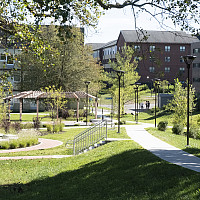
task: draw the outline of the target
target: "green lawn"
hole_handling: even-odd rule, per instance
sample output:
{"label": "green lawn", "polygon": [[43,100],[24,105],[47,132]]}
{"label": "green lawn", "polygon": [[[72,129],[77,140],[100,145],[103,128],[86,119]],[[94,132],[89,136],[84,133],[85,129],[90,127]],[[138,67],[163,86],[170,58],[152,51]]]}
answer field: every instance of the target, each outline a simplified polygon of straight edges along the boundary
{"label": "green lawn", "polygon": [[186,136],[182,135],[176,135],[172,133],[172,129],[170,128],[169,128],[164,132],[165,131],[160,131],[154,128],[147,128],[147,131],[156,137],[174,146],[187,152],[195,155],[196,156],[200,157],[200,140],[195,139],[191,138],[189,140],[190,147],[188,147],[186,148],[187,141]]}
{"label": "green lawn", "polygon": [[[95,200],[172,200],[192,200],[200,199],[200,173],[195,172],[172,164],[162,160],[146,150],[133,141],[121,141],[111,142],[88,152],[80,155],[67,158],[57,159],[18,160],[0,161],[0,199],[11,200],[42,200],[46,199],[51,200]],[[172,134],[169,128],[165,133],[149,127],[148,131],[157,137],[177,147],[199,156],[200,156],[200,140],[190,139],[191,148],[185,149],[186,137]],[[2,156],[35,155],[64,154],[68,154],[64,144],[60,146],[52,149],[4,154],[0,154]],[[83,128],[71,128],[59,134],[49,134],[41,137],[55,139],[65,142],[84,130]],[[117,126],[115,130],[109,130],[108,137],[113,138],[129,138],[126,133],[125,128],[121,126],[121,133],[117,135]],[[154,116],[148,113],[140,113],[139,120],[143,122],[154,123]],[[158,118],[158,122],[164,119],[171,119],[171,115],[164,116],[162,113]],[[129,121],[134,121],[133,115],[125,115],[122,119]]]}
{"label": "green lawn", "polygon": [[[25,122],[33,122],[33,118],[37,117],[37,114],[35,113],[31,114],[27,113],[29,114],[25,113],[22,113],[22,121]],[[10,120],[13,121],[19,121],[20,119],[20,114],[16,113],[18,114],[12,114],[11,112],[11,116]],[[52,118],[48,117],[48,115],[40,113],[39,112],[39,117],[43,118],[42,121],[51,121],[51,119]]]}
{"label": "green lawn", "polygon": [[143,149],[138,145],[132,141],[118,141],[109,143],[86,153],[74,157],[59,159],[20,160],[16,160],[0,161],[0,199],[13,200],[45,200],[43,199],[53,200],[57,199],[62,200],[95,200],[141,200],[158,199],[162,200],[177,199],[200,199],[200,174],[166,162],[160,159],[149,152]]}
{"label": "green lawn", "polygon": [[[38,150],[23,152],[25,151],[20,152],[6,153],[0,153],[0,157],[11,156],[31,156],[50,155],[69,155],[73,153],[65,147],[66,142],[69,140],[73,140],[74,136],[85,130],[85,128],[69,128],[71,129],[67,129],[61,133],[57,134],[50,134],[42,136],[39,136],[42,138],[58,140],[63,142],[63,145],[53,148],[50,149]],[[117,133],[117,128],[114,130],[108,130],[108,138],[129,138],[124,127],[121,127],[121,134]]]}

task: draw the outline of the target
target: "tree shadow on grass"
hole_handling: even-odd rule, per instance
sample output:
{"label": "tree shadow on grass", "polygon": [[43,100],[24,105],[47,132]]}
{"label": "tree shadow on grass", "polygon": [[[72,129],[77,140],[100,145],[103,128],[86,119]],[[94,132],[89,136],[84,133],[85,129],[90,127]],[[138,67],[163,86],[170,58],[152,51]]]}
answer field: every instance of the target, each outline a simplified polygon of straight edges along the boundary
{"label": "tree shadow on grass", "polygon": [[[161,112],[157,112],[156,118],[158,119],[164,116],[170,116],[172,113],[168,111],[159,111]],[[149,117],[143,120],[146,120],[144,121],[150,120],[154,120],[155,118],[155,113],[154,112],[150,114],[153,115]],[[148,113],[150,112],[149,110]]]}
{"label": "tree shadow on grass", "polygon": [[[134,149],[100,160],[91,162],[74,171],[67,171],[59,174],[53,177],[44,177],[41,179],[33,181],[27,184],[15,184],[0,187],[0,199],[11,200],[91,200],[127,200],[158,199],[162,200],[177,199],[199,199],[200,195],[197,191],[200,184],[200,174],[166,162],[162,160],[145,150],[141,149]],[[63,159],[68,165],[68,159]]]}

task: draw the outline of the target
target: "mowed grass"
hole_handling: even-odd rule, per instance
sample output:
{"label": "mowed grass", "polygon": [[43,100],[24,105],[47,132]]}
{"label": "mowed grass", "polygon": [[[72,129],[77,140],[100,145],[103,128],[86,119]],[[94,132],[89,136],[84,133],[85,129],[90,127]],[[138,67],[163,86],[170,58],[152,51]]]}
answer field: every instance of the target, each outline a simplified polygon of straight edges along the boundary
{"label": "mowed grass", "polygon": [[[68,128],[70,129],[66,129],[61,133],[51,134],[43,135],[45,136],[40,136],[40,138],[44,138],[49,139],[58,140],[63,142],[63,144],[57,147],[53,148],[40,150],[29,151],[23,152],[25,151],[18,152],[4,153],[0,153],[0,157],[11,156],[32,156],[51,155],[71,155],[72,153],[73,152],[69,149],[67,149],[65,145],[67,141],[72,140],[73,140],[74,136],[80,133],[86,129],[84,128]],[[108,128],[108,138],[124,138],[129,139],[129,138],[124,127],[121,127],[121,134],[117,133],[117,128],[114,129],[116,130],[109,130]]]}
{"label": "mowed grass", "polygon": [[186,136],[182,135],[177,135],[172,133],[172,129],[170,128],[168,128],[165,132],[163,131],[159,131],[158,129],[152,128],[147,128],[146,130],[154,136],[166,142],[171,145],[183,150],[196,156],[200,157],[200,140],[191,138],[189,138],[189,147],[186,147],[187,141],[187,140]]}
{"label": "mowed grass", "polygon": [[[37,116],[37,114],[35,113],[22,113],[22,121],[25,122],[33,122],[33,118],[36,118]],[[20,114],[18,113],[12,114],[11,112],[11,115],[10,120],[13,121],[19,121],[20,119]],[[42,118],[42,121],[51,121],[51,118],[46,114],[39,113],[39,117]]]}
{"label": "mowed grass", "polygon": [[0,161],[0,199],[13,200],[45,200],[43,199],[53,200],[57,199],[62,200],[95,200],[141,200],[158,199],[162,200],[177,199],[200,199],[200,174],[166,162],[160,159],[149,152],[143,149],[133,141],[118,141],[109,143],[86,153],[73,157],[61,159],[18,160]]}

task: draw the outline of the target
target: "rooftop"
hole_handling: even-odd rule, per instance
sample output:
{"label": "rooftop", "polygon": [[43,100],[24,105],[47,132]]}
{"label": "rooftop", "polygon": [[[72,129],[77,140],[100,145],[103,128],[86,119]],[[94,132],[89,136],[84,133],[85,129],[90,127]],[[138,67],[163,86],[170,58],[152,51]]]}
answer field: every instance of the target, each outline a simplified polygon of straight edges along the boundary
{"label": "rooftop", "polygon": [[178,31],[159,31],[145,30],[141,31],[131,30],[123,30],[119,32],[121,33],[124,38],[127,43],[139,42],[156,43],[170,43],[189,44],[195,42],[199,42],[200,40],[195,36],[193,36],[184,32]]}

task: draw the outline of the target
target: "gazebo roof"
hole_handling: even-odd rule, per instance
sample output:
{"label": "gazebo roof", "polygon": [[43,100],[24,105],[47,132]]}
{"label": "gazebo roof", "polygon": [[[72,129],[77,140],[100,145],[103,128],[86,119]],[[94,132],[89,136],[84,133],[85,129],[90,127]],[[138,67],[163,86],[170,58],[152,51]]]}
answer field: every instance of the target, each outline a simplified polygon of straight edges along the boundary
{"label": "gazebo roof", "polygon": [[[44,98],[48,98],[49,96],[47,92],[39,91],[23,91],[25,92],[21,92],[15,95],[11,95],[4,98],[4,100],[19,99],[35,99]],[[74,92],[63,92],[64,95],[65,93],[65,97],[68,98],[73,98],[77,99],[86,98],[87,94],[86,92],[81,91],[78,91]],[[88,94],[88,97],[95,99],[96,97],[92,95]]]}

